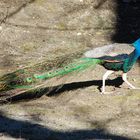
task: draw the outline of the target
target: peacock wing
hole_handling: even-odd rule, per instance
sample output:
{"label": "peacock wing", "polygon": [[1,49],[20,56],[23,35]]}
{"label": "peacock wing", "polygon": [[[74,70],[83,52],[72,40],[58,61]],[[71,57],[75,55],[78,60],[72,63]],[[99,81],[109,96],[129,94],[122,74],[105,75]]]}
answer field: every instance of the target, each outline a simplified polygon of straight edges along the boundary
{"label": "peacock wing", "polygon": [[84,56],[88,58],[98,58],[108,61],[112,62],[115,61],[122,61],[127,58],[129,54],[133,51],[134,51],[135,48],[128,44],[121,44],[116,43],[108,45],[107,45],[100,47],[95,48],[86,52],[85,52]]}

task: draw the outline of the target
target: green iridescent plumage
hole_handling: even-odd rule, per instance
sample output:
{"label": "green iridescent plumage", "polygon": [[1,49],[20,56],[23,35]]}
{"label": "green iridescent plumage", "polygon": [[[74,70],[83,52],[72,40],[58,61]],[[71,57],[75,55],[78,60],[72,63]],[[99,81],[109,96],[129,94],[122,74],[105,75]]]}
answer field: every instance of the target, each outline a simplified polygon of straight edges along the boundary
{"label": "green iridescent plumage", "polygon": [[115,59],[114,57],[114,63],[113,61],[109,62],[108,60],[104,60],[103,66],[107,69],[109,70],[120,71],[120,70],[124,72],[125,73],[127,73],[132,67],[136,62],[137,58],[135,54],[137,52],[135,51],[134,51],[124,59],[123,60]]}
{"label": "green iridescent plumage", "polygon": [[[41,74],[34,73],[28,74],[28,72],[23,69],[24,70],[19,70],[13,73],[12,73],[0,78],[0,84],[1,90],[9,89],[20,88],[31,88],[35,85],[33,84],[39,84],[41,81],[53,78],[54,77],[64,76],[65,75],[69,73],[75,72],[79,72],[84,70],[90,67],[95,67],[95,65],[103,62],[103,61],[99,59],[86,58],[83,58],[75,60],[75,62],[69,64],[61,68],[54,70],[49,71]],[[28,76],[29,74],[29,78]]]}
{"label": "green iridescent plumage", "polygon": [[57,70],[48,72],[40,75],[35,74],[34,73],[33,78],[29,77],[31,78],[27,78],[27,80],[28,82],[28,79],[42,79],[46,80],[50,78],[52,78],[58,76],[62,76],[72,72],[77,71],[77,72],[80,71],[84,70],[92,66],[93,67],[97,64],[102,62],[103,61],[99,59],[85,58],[81,58],[83,59],[79,59],[74,63],[72,63],[62,68],[58,69]]}

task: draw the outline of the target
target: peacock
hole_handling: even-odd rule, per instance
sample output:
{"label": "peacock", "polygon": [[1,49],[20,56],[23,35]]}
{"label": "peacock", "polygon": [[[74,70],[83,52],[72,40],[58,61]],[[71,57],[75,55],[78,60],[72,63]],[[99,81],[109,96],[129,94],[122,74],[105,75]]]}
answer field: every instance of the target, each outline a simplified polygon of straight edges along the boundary
{"label": "peacock", "polygon": [[93,68],[98,64],[102,66],[106,69],[107,69],[106,73],[103,76],[102,83],[102,87],[101,94],[105,94],[108,93],[105,89],[105,82],[109,75],[117,71],[122,71],[122,79],[128,84],[130,88],[134,89],[138,89],[136,87],[129,82],[128,83],[127,76],[127,72],[131,70],[132,66],[136,63],[137,60],[140,55],[140,38],[130,45],[121,45],[119,48],[115,43],[113,44],[95,48],[84,53],[84,57],[75,60],[75,61],[68,64],[59,68],[51,70],[48,71],[40,74],[32,72],[33,73],[27,74],[27,69],[21,69],[9,74],[0,77],[0,91],[6,90],[13,89],[25,88],[30,89],[34,88],[35,85],[39,85],[43,81],[45,81],[55,77],[62,77],[66,75],[74,73],[78,73],[88,69],[89,68]]}

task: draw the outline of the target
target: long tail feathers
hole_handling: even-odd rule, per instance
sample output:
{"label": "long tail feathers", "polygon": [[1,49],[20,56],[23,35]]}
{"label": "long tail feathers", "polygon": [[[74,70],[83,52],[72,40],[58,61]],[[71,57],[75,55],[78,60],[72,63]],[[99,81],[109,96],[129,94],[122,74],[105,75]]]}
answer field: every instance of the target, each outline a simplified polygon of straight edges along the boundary
{"label": "long tail feathers", "polygon": [[33,73],[28,76],[28,74],[25,74],[25,70],[24,69],[20,70],[17,71],[6,75],[1,77],[0,80],[0,91],[7,90],[7,89],[24,88],[32,88],[35,83],[38,85],[40,82],[55,77],[63,76],[67,74],[71,74],[73,72],[77,72],[84,71],[84,70],[89,68],[90,67],[95,67],[96,64],[98,64],[102,63],[102,60],[98,59],[88,58],[81,58],[72,63],[68,64],[68,65],[58,69],[47,72],[46,72],[42,74]]}

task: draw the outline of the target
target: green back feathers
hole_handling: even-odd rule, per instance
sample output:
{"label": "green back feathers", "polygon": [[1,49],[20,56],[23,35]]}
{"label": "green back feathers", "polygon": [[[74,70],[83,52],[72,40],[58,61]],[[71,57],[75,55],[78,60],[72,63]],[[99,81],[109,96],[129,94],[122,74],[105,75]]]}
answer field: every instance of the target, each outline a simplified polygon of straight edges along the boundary
{"label": "green back feathers", "polygon": [[61,68],[56,70],[50,71],[46,73],[40,74],[41,75],[37,74],[34,74],[33,77],[30,77],[26,78],[26,80],[29,84],[30,83],[37,80],[37,79],[46,80],[54,77],[61,76],[65,75],[72,72],[77,72],[82,71],[92,66],[93,67],[97,64],[102,62],[102,61],[98,59],[86,58],[82,58],[75,61],[75,62]]}
{"label": "green back feathers", "polygon": [[96,64],[101,63],[102,63],[102,60],[90,58],[81,58],[74,61],[74,62],[62,67],[62,68],[55,69],[44,73],[38,74],[40,72],[36,73],[31,73],[29,74],[25,71],[27,70],[19,70],[10,74],[7,75],[7,76],[0,79],[0,90],[6,89],[8,88],[12,89],[13,88],[30,88],[36,84],[40,84],[40,82],[41,82],[48,79],[55,77],[63,76],[67,74],[72,74],[74,72],[78,72],[83,71],[90,67],[95,67]]}

